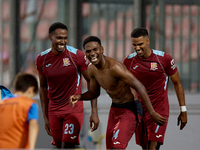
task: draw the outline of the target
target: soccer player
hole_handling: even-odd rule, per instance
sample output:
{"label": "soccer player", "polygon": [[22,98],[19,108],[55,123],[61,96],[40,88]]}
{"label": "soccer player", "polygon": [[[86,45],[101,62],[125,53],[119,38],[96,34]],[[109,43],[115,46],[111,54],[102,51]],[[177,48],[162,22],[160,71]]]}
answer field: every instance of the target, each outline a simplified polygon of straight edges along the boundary
{"label": "soccer player", "polygon": [[112,58],[108,57],[103,54],[104,50],[99,38],[94,36],[89,36],[84,40],[83,45],[87,57],[91,63],[89,66],[88,70],[90,78],[90,87],[88,91],[80,95],[72,95],[70,98],[70,105],[76,107],[76,104],[82,100],[85,100],[97,98],[100,94],[100,87],[104,88],[109,96],[112,98],[112,105],[110,109],[109,117],[108,121],[106,137],[106,149],[124,149],[127,147],[128,143],[135,131],[139,118],[137,114],[137,109],[133,94],[131,92],[130,87],[134,88],[138,92],[142,99],[150,115],[155,122],[162,125],[166,122],[166,119],[155,112],[151,104],[145,88],[126,68],[123,64],[116,60]]}
{"label": "soccer player", "polygon": [[[181,131],[187,123],[187,112],[185,104],[185,100],[184,91],[180,80],[178,71],[173,58],[168,54],[164,52],[158,50],[150,49],[149,46],[150,40],[148,35],[148,31],[144,28],[137,28],[132,31],[131,35],[133,48],[135,49],[135,52],[127,56],[124,60],[124,64],[131,72],[145,87],[147,91],[155,111],[157,112],[168,120],[169,114],[168,88],[169,76],[174,86],[179,103],[180,107],[180,114],[178,118],[178,126],[181,121],[180,127]],[[167,127],[167,123],[162,126],[154,123],[149,114],[143,102],[141,101],[143,108],[144,113],[143,114],[143,118],[141,124],[137,128],[135,136],[136,136],[136,143],[144,149],[148,149],[152,150],[159,149],[160,145],[163,144],[164,140],[165,132]],[[140,96],[137,97],[141,100]]]}
{"label": "soccer player", "polygon": [[[68,40],[68,30],[67,26],[59,22],[54,22],[49,28],[49,38],[51,41],[51,47],[45,51],[41,52],[38,56],[36,60],[37,69],[39,73],[40,87],[40,96],[44,119],[45,123],[45,128],[48,134],[53,136],[53,140],[54,140],[57,148],[75,148],[75,145],[80,143],[79,138],[80,131],[84,120],[84,115],[83,102],[79,102],[74,108],[70,107],[69,103],[69,99],[70,95],[82,93],[81,88],[81,79],[80,72],[88,82],[89,86],[89,81],[87,69],[89,64],[83,52],[73,47],[66,45]],[[97,99],[91,101],[92,109],[92,113],[90,119],[92,130],[96,130],[99,124],[99,120],[97,112]]]}
{"label": "soccer player", "polygon": [[11,94],[6,95],[0,103],[0,148],[14,148],[12,149],[21,148],[27,148],[34,149],[35,147],[37,137],[39,128],[38,125],[38,107],[37,102],[32,99],[34,95],[38,92],[38,84],[36,79],[33,75],[25,73],[20,73],[16,75],[14,82],[14,94],[9,93]]}

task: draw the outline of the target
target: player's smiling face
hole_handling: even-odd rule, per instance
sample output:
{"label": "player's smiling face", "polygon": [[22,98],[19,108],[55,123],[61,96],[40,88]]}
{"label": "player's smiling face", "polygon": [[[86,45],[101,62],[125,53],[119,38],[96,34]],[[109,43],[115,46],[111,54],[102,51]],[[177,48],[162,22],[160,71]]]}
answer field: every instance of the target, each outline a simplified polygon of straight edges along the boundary
{"label": "player's smiling face", "polygon": [[65,47],[68,41],[68,31],[65,29],[56,29],[56,30],[52,32],[49,36],[49,37],[52,42],[52,50],[54,54],[58,54],[63,52],[65,49]]}
{"label": "player's smiling face", "polygon": [[85,46],[85,48],[84,46],[86,56],[91,63],[95,65],[98,65],[101,60],[101,59],[103,55],[103,48],[98,42],[92,41],[90,42],[88,42]]}
{"label": "player's smiling face", "polygon": [[136,52],[139,57],[149,57],[147,56],[148,54],[148,50],[150,50],[149,47],[150,40],[149,40],[148,36],[141,36],[136,38],[134,37],[132,38],[132,42],[133,48],[134,48]]}

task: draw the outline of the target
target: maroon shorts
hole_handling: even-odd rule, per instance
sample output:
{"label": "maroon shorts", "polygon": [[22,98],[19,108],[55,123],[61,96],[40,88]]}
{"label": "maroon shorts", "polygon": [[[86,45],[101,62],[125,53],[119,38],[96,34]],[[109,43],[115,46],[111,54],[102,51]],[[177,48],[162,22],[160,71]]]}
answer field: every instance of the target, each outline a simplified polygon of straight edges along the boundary
{"label": "maroon shorts", "polygon": [[71,143],[80,144],[79,137],[79,133],[80,133],[84,118],[84,113],[74,113],[70,114],[56,115],[49,116],[49,119],[50,127],[54,141],[57,143],[58,142],[67,142]]}
{"label": "maroon shorts", "polygon": [[107,126],[106,141],[106,148],[109,149],[114,148],[121,149],[125,149],[127,146],[129,141],[134,133],[135,132],[138,120],[134,112],[129,109],[125,108],[121,108],[111,107],[110,110],[108,122]]}
{"label": "maroon shorts", "polygon": [[154,141],[161,142],[163,144],[168,121],[168,116],[162,116],[166,118],[167,118],[167,123],[166,121],[165,125],[161,126],[158,125],[154,122],[153,122],[151,118],[144,120],[143,118],[142,120],[137,127],[135,134],[136,144],[137,144],[143,147],[146,147],[148,143],[148,141]]}

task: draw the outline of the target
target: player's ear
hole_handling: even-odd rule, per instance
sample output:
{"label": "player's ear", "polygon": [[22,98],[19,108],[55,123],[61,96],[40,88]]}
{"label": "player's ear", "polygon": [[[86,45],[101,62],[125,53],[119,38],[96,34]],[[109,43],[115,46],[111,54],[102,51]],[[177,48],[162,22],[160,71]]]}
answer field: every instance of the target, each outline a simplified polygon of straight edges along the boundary
{"label": "player's ear", "polygon": [[27,97],[33,99],[31,98],[35,95],[34,91],[35,87],[33,86],[32,86],[28,88],[26,92],[27,93]]}
{"label": "player's ear", "polygon": [[150,39],[148,37],[147,42],[149,46],[150,43]]}
{"label": "player's ear", "polygon": [[102,53],[104,53],[104,49],[102,45],[101,48]]}
{"label": "player's ear", "polygon": [[52,41],[52,35],[50,33],[48,36],[51,41]]}

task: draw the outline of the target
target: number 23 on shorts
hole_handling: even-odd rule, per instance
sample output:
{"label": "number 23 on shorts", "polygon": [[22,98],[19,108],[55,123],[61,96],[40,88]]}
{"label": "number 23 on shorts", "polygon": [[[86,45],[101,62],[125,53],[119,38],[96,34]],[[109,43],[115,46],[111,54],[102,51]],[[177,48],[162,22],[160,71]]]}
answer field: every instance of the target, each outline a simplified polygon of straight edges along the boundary
{"label": "number 23 on shorts", "polygon": [[74,124],[65,124],[65,127],[64,134],[73,134],[74,132]]}

